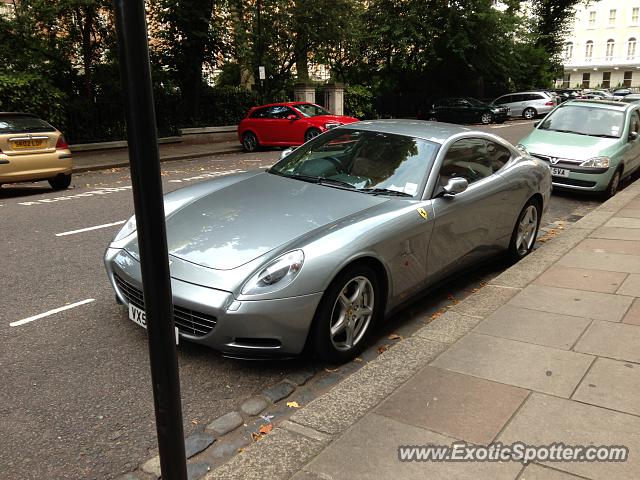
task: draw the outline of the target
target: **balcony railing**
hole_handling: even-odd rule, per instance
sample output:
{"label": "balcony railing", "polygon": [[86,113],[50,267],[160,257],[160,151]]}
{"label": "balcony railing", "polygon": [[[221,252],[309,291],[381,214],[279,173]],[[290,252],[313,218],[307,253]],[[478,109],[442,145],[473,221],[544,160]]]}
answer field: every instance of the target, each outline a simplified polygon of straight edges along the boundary
{"label": "balcony railing", "polygon": [[640,67],[640,55],[636,55],[632,57],[626,55],[620,56],[608,56],[594,57],[578,56],[574,55],[572,58],[568,59],[567,58],[563,59],[563,64],[565,68],[596,67],[609,67],[611,68],[616,66],[623,67]]}

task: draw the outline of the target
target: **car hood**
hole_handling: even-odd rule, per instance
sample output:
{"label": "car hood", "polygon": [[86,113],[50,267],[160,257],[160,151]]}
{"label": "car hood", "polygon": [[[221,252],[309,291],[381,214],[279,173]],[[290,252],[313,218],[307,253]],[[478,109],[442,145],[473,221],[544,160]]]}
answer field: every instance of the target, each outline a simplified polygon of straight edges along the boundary
{"label": "car hood", "polygon": [[326,123],[334,123],[345,124],[360,121],[356,118],[347,116],[331,115],[317,115],[319,116],[308,117],[307,120],[311,121],[316,124],[323,125]]}
{"label": "car hood", "polygon": [[580,160],[586,160],[597,156],[610,154],[610,148],[619,143],[621,139],[595,137],[583,135],[534,129],[532,133],[520,142],[532,154],[537,154],[561,158]]}
{"label": "car hood", "polygon": [[[316,229],[388,200],[389,199],[286,178],[267,173],[263,173],[240,181],[196,200],[169,216],[166,221],[168,247],[170,255],[195,264],[218,270],[230,270],[245,264],[270,251]],[[138,259],[138,245],[136,240],[125,249]]]}

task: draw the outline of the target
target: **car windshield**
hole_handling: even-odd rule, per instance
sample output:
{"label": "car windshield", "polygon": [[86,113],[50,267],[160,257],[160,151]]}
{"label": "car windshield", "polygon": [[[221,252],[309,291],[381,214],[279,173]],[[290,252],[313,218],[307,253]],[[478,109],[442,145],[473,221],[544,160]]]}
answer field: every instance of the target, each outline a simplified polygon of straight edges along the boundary
{"label": "car windshield", "polygon": [[620,138],[624,127],[624,111],[596,107],[592,107],[584,105],[568,105],[559,108],[543,120],[538,129],[591,136],[611,138]]}
{"label": "car windshield", "polygon": [[301,112],[303,116],[308,117],[323,115],[331,115],[331,113],[323,108],[317,105],[313,104],[299,104],[294,107]]}
{"label": "car windshield", "polygon": [[407,136],[364,130],[337,128],[322,135],[295,150],[271,168],[270,173],[339,188],[351,189],[369,194],[414,197],[420,194],[439,145],[432,142]]}
{"label": "car windshield", "polygon": [[0,117],[0,134],[47,132],[54,132],[55,128],[38,118],[29,116],[17,115],[12,116],[4,115]]}

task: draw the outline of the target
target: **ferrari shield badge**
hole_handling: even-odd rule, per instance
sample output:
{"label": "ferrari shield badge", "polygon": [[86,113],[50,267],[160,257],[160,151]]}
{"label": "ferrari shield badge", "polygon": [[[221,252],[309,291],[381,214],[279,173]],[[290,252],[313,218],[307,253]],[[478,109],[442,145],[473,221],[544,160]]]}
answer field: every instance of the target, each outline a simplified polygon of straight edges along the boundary
{"label": "ferrari shield badge", "polygon": [[418,208],[417,211],[422,218],[426,219],[428,218],[428,214],[426,210],[423,208]]}

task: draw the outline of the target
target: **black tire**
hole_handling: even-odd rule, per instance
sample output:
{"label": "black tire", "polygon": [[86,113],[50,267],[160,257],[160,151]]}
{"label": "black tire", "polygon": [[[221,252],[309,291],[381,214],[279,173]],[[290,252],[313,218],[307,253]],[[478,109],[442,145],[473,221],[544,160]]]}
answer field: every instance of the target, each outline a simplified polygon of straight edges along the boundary
{"label": "black tire", "polygon": [[48,180],[51,187],[55,190],[63,190],[69,187],[71,183],[72,175],[68,174],[69,175],[59,175],[53,178]]}
{"label": "black tire", "polygon": [[614,174],[607,188],[603,193],[603,197],[606,199],[612,198],[618,191],[621,179],[622,172],[619,167]]}
{"label": "black tire", "polygon": [[[541,213],[541,206],[538,200],[531,198],[525,205],[519,215],[514,228],[508,250],[508,256],[511,261],[516,262],[528,255],[533,249],[539,228]],[[526,238],[523,238],[524,246],[520,240],[521,226],[527,213],[535,210],[535,219],[534,223],[532,232],[528,232]]]}
{"label": "black tire", "polygon": [[[323,296],[316,312],[310,334],[310,343],[317,357],[331,363],[343,363],[351,360],[366,346],[368,338],[382,313],[382,307],[384,303],[380,281],[373,269],[365,264],[356,264],[344,270],[333,280]],[[340,299],[342,292],[350,292],[352,288],[356,288],[361,280],[366,280],[367,284],[363,282],[362,287],[363,295],[347,307]],[[344,329],[332,334],[331,329],[339,325],[340,311],[345,316],[353,314],[352,320],[347,320]],[[359,325],[357,320],[353,319],[365,302],[370,302],[371,315],[363,314]],[[347,329],[351,331],[352,345],[348,347]],[[342,333],[345,337],[342,342]],[[350,299],[346,294],[344,298]]]}
{"label": "black tire", "polygon": [[259,143],[256,135],[252,132],[247,132],[243,134],[242,141],[243,150],[248,153],[256,151],[259,147]]}
{"label": "black tire", "polygon": [[480,122],[485,125],[492,123],[494,120],[494,118],[492,114],[488,112],[486,112],[482,114],[480,118]]}
{"label": "black tire", "polygon": [[533,108],[532,107],[529,107],[525,108],[522,115],[524,119],[531,120],[537,117],[537,111]]}
{"label": "black tire", "polygon": [[305,133],[304,139],[306,143],[307,142],[312,139],[316,137],[322,133],[319,129],[315,128],[309,128]]}

